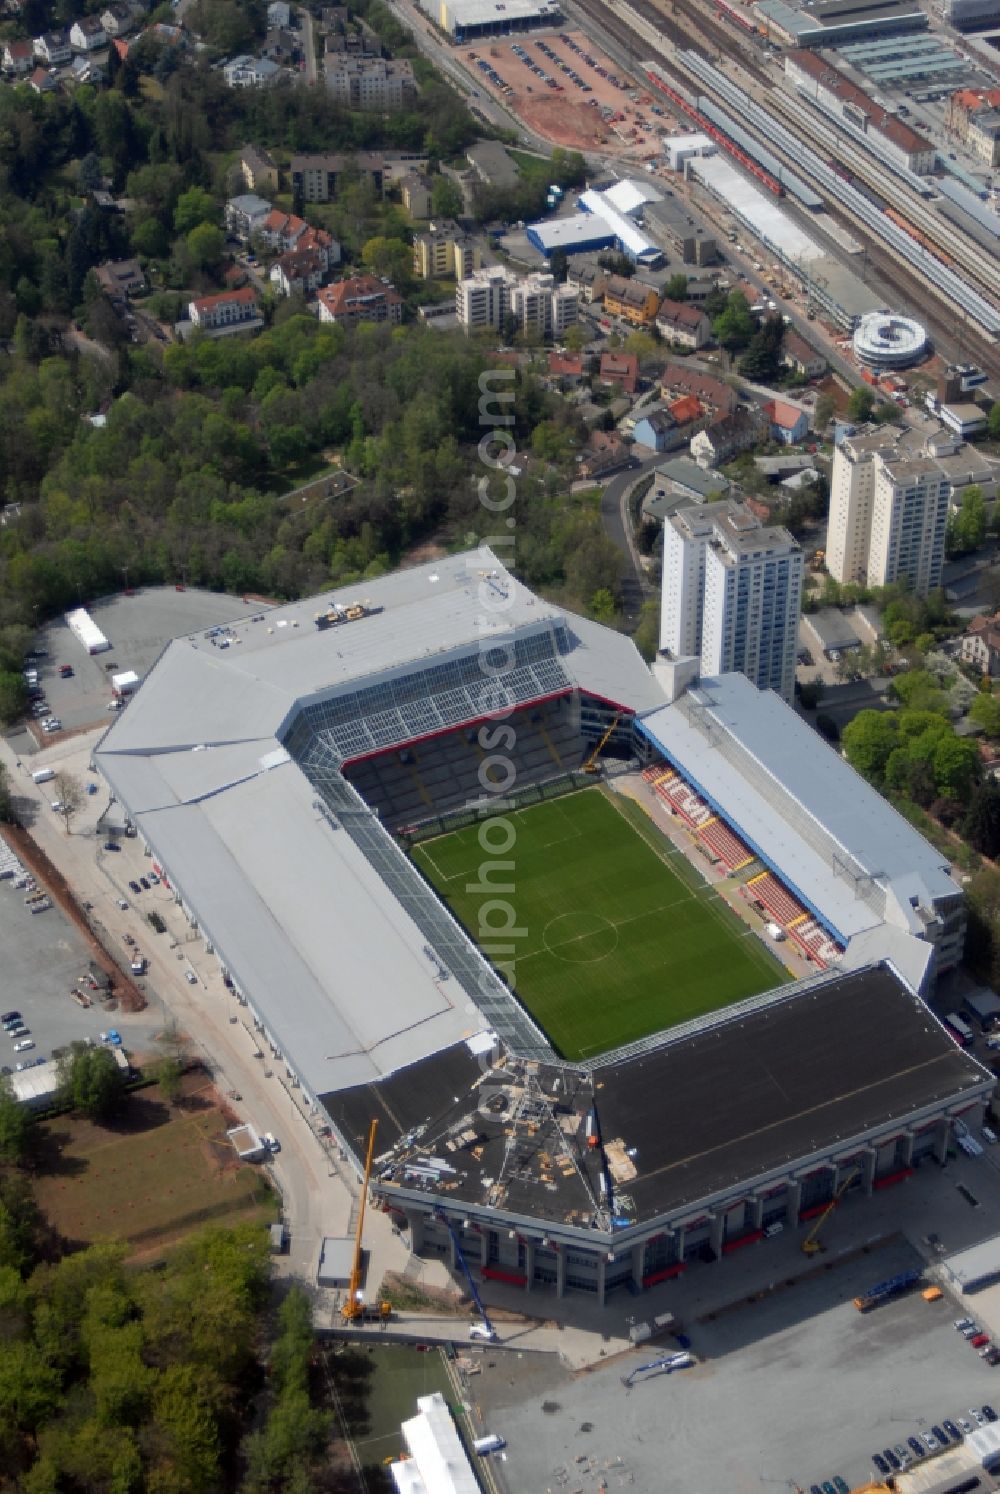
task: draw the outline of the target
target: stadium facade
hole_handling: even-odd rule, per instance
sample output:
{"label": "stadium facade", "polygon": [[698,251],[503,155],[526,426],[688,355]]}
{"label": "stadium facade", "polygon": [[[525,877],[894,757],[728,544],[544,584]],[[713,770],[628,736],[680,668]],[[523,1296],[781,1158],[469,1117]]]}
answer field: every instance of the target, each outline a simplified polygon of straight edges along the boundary
{"label": "stadium facade", "polygon": [[[779,749],[795,713],[735,675],[702,682],[673,702],[627,638],[536,598],[485,548],[172,641],[98,749],[94,760],[190,921],[208,940],[261,1048],[269,1047],[307,1103],[358,1161],[371,1117],[381,1118],[373,1195],[410,1227],[413,1249],[464,1255],[486,1280],[599,1295],[627,1282],[646,1287],[760,1238],[772,1222],[809,1219],[844,1181],[868,1193],[899,1181],[927,1156],[945,1159],[955,1116],[976,1119],[993,1078],[950,1040],[917,992],[961,952],[961,897],[928,845],[898,827],[881,863],[883,802],[807,729],[809,785]],[[397,833],[463,806],[472,819],[504,805],[511,791],[566,779],[598,745],[666,776],[684,773],[741,842],[843,942],[833,960],[815,957],[819,973],[581,1064],[565,1064],[494,967],[448,913],[404,852]]]}

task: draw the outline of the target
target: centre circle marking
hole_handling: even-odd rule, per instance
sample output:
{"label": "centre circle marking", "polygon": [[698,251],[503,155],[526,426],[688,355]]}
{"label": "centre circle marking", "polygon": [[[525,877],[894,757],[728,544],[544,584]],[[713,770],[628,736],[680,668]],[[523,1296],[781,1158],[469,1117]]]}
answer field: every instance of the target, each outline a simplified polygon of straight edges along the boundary
{"label": "centre circle marking", "polygon": [[569,963],[594,963],[604,960],[616,951],[619,941],[619,931],[611,921],[602,915],[593,912],[577,911],[559,915],[549,921],[542,932],[542,943],[550,954]]}

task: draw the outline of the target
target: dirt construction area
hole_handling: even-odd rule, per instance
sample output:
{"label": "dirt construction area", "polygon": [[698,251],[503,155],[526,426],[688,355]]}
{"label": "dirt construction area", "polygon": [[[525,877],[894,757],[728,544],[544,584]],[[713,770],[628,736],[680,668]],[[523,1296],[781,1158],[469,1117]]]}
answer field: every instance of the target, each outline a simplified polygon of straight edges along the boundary
{"label": "dirt construction area", "polygon": [[490,91],[505,102],[536,133],[563,147],[585,151],[599,147],[645,162],[661,154],[660,135],[676,127],[676,121],[653,97],[637,88],[583,33],[560,32],[542,35],[521,36],[512,41],[483,41],[466,54],[466,64]]}

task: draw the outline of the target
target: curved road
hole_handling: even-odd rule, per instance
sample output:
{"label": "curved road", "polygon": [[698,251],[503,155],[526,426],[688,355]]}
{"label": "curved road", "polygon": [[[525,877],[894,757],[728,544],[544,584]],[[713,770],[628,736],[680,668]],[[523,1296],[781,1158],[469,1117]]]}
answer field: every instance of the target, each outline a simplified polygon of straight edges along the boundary
{"label": "curved road", "polygon": [[654,593],[639,562],[638,552],[633,539],[627,509],[627,496],[635,483],[668,458],[663,454],[654,454],[633,467],[611,477],[604,489],[601,499],[601,517],[606,534],[622,553],[622,570],[619,587],[625,625],[630,632],[637,626],[642,606]]}

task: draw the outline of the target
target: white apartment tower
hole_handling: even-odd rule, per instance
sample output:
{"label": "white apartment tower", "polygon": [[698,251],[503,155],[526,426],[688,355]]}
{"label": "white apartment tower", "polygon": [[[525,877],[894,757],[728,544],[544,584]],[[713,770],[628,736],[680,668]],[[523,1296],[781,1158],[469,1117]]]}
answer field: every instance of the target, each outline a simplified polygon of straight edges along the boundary
{"label": "white apartment tower", "polygon": [[535,273],[522,278],[501,266],[487,266],[459,282],[456,288],[456,315],[466,332],[480,331],[487,328],[500,329],[509,312],[516,318],[519,330],[533,332],[544,337],[561,338],[567,327],[578,320],[579,291],[556,283],[552,274]]}
{"label": "white apartment tower", "polygon": [[[946,528],[952,485],[935,443],[912,432],[889,427],[845,438],[837,448],[833,462],[826,564],[833,578],[841,582],[858,581],[875,587],[906,579],[916,594],[924,595],[941,584]],[[955,443],[946,441],[947,450],[955,451]]]}
{"label": "white apartment tower", "polygon": [[743,672],[761,689],[772,689],[790,703],[793,696],[803,569],[802,550],[786,529],[764,525],[745,507],[730,500],[684,508],[665,521],[660,647],[675,658],[698,657],[702,674]]}

